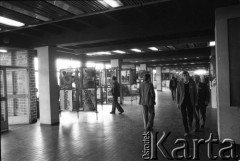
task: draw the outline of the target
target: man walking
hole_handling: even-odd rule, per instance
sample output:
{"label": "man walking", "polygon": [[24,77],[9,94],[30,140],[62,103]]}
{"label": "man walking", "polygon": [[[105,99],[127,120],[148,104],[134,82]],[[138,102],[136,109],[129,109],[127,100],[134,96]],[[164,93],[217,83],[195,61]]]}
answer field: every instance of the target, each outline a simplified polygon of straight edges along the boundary
{"label": "man walking", "polygon": [[[182,75],[183,77],[183,81],[181,81],[178,83],[177,90],[177,105],[181,110],[182,117],[183,123],[185,129],[185,133],[184,136],[188,136],[192,128],[193,116],[194,115],[196,122],[196,127],[195,131],[198,131],[199,129],[199,121],[198,116],[196,110],[196,105],[197,95],[196,86],[195,82],[191,79],[189,79],[189,73],[186,71],[184,71]],[[188,120],[187,118],[188,116]]]}
{"label": "man walking", "polygon": [[110,114],[115,114],[116,106],[119,112],[119,114],[121,114],[125,111],[123,109],[118,102],[118,98],[120,95],[120,86],[118,82],[117,83],[117,79],[116,76],[113,76],[112,79],[113,83],[112,84],[111,92],[113,97],[112,108],[112,112],[111,110]]}
{"label": "man walking", "polygon": [[171,91],[172,95],[172,99],[173,101],[176,100],[176,91],[177,85],[177,81],[175,77],[172,77],[172,79],[170,81],[169,87]]}
{"label": "man walking", "polygon": [[199,111],[201,114],[203,122],[201,126],[201,128],[204,128],[206,119],[206,108],[209,102],[209,91],[207,85],[204,83],[200,82],[200,77],[199,75],[195,75],[195,80],[197,91],[197,104],[196,109],[199,115]]}
{"label": "man walking", "polygon": [[140,86],[139,91],[140,97],[139,104],[143,106],[143,115],[144,127],[146,131],[152,131],[153,129],[153,125],[155,113],[154,106],[156,104],[155,101],[155,94],[153,84],[151,82],[151,78],[150,74],[145,74],[144,79],[145,80]]}

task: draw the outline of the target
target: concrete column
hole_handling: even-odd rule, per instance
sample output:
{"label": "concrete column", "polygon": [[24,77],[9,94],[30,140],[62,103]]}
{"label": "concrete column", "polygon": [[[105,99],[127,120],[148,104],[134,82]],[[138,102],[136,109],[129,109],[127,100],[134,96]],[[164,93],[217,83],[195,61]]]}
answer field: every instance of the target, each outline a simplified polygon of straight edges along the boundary
{"label": "concrete column", "polygon": [[[234,99],[239,97],[239,82],[235,82],[240,80],[239,75],[239,65],[240,59],[239,54],[240,48],[239,44],[240,40],[240,5],[239,5],[229,7],[216,9],[215,18],[216,16],[215,25],[215,31],[216,51],[216,60],[217,92],[217,100],[218,110],[217,108],[218,116],[218,131],[219,137],[221,141],[226,138],[232,139],[238,144],[240,144],[240,128],[239,124],[240,120],[240,110],[239,99]],[[234,91],[235,93],[231,93]]]}
{"label": "concrete column", "polygon": [[211,82],[210,86],[211,94],[211,107],[213,108],[217,108],[217,92],[216,88],[217,90],[216,81],[216,62],[215,47],[212,47],[211,49],[211,53],[210,68]]}
{"label": "concrete column", "polygon": [[157,91],[162,91],[162,80],[161,75],[162,71],[162,67],[156,67],[156,79]]}
{"label": "concrete column", "polygon": [[121,74],[122,64],[122,60],[120,59],[112,59],[111,62],[111,67],[114,68],[118,68],[118,72],[116,73],[119,75],[117,75],[120,86],[120,104],[124,103],[123,102],[123,95],[121,81]]}
{"label": "concrete column", "polygon": [[59,94],[59,90],[57,84],[57,79],[56,58],[56,52],[55,48],[46,46],[42,47],[36,48],[38,54],[39,66],[39,101],[40,119],[40,123],[42,124],[46,124],[50,125],[54,124],[59,123],[59,102],[58,98]]}

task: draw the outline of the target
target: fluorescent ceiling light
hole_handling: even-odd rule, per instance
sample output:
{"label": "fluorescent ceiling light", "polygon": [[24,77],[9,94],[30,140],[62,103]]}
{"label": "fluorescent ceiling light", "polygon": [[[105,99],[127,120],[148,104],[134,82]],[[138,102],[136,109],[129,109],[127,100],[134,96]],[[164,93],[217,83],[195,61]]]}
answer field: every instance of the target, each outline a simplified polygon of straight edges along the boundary
{"label": "fluorescent ceiling light", "polygon": [[199,75],[204,75],[208,73],[206,70],[200,69],[199,70],[195,70],[194,73],[194,74]]}
{"label": "fluorescent ceiling light", "polygon": [[139,49],[133,48],[135,49],[129,49],[135,52],[141,52],[141,50]]}
{"label": "fluorescent ceiling light", "polygon": [[157,51],[159,50],[155,47],[149,47],[148,49],[155,51]]}
{"label": "fluorescent ceiling light", "polygon": [[85,54],[89,56],[98,55],[111,55],[111,53],[109,52],[94,52],[90,53]]}
{"label": "fluorescent ceiling light", "polygon": [[5,53],[8,51],[4,49],[0,49],[0,52]]}
{"label": "fluorescent ceiling light", "polygon": [[184,58],[185,60],[189,58]]}
{"label": "fluorescent ceiling light", "polygon": [[114,50],[113,52],[122,54],[126,53],[126,52],[119,50]]}
{"label": "fluorescent ceiling light", "polygon": [[[99,2],[105,6],[106,6],[106,5],[107,4],[108,5],[112,7],[113,8],[119,7],[124,5],[118,0],[98,0]],[[104,2],[105,3],[107,3],[105,5]]]}
{"label": "fluorescent ceiling light", "polygon": [[211,41],[209,44],[209,46],[215,46],[215,41]]}
{"label": "fluorescent ceiling light", "polygon": [[0,16],[0,23],[10,26],[20,27],[25,25],[25,24],[18,21],[17,21],[10,19]]}

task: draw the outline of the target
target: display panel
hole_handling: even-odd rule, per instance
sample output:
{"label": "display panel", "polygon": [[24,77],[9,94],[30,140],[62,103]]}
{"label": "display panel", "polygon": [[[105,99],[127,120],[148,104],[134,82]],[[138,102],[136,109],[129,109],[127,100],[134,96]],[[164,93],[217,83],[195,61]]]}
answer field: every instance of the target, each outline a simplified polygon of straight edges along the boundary
{"label": "display panel", "polygon": [[63,89],[68,90],[72,89],[72,83],[73,77],[72,79],[73,70],[71,69],[61,69],[60,72],[60,89]]}
{"label": "display panel", "polygon": [[125,70],[121,71],[121,83],[124,84],[130,84],[130,70]]}
{"label": "display panel", "polygon": [[60,109],[63,110],[67,110],[71,111],[73,110],[73,106],[72,104],[73,100],[72,99],[72,90],[60,90]]}
{"label": "display panel", "polygon": [[83,88],[96,88],[96,75],[95,68],[83,68]]}
{"label": "display panel", "polygon": [[84,107],[84,111],[95,111],[96,109],[96,90],[94,89],[85,89],[81,90],[81,92],[82,100],[80,100],[80,104]]}

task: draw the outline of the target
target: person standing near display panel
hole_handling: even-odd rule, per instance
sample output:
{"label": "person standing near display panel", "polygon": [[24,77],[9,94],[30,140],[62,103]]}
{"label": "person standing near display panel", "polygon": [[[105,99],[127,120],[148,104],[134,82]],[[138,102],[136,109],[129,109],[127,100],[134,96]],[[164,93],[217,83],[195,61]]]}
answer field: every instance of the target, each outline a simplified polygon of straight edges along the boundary
{"label": "person standing near display panel", "polygon": [[153,125],[154,121],[155,113],[154,105],[156,104],[155,101],[155,94],[153,85],[151,82],[151,78],[150,74],[145,74],[144,78],[144,82],[140,85],[139,91],[140,97],[139,104],[143,106],[143,115],[144,127],[146,131],[152,131],[153,129]]}
{"label": "person standing near display panel", "polygon": [[118,102],[118,98],[120,95],[120,86],[118,82],[117,83],[117,79],[116,76],[113,76],[112,79],[113,83],[112,81],[112,85],[111,92],[113,97],[112,108],[112,112],[111,110],[110,114],[115,114],[116,107],[118,110],[120,115],[121,114],[125,111],[123,109]]}

